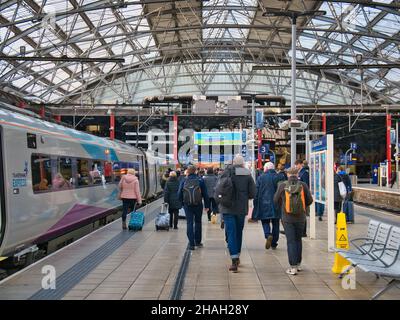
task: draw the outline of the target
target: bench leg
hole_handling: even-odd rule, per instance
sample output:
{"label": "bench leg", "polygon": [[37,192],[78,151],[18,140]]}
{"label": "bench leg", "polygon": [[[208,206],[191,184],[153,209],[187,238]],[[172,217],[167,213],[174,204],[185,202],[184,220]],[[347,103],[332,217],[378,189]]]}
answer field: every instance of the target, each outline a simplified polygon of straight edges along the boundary
{"label": "bench leg", "polygon": [[355,268],[357,266],[354,264],[350,264],[352,265],[349,265],[340,273],[338,277],[340,278],[338,279],[342,279],[345,274],[347,274],[347,273],[351,268]]}
{"label": "bench leg", "polygon": [[389,289],[395,285],[398,280],[396,279],[392,279],[386,286],[375,294],[371,299],[374,300],[376,299]]}

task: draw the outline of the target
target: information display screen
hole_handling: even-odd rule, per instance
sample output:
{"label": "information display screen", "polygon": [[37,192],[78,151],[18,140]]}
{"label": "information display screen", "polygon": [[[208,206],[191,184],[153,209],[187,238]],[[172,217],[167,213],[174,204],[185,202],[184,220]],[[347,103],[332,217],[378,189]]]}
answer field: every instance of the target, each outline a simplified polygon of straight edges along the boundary
{"label": "information display screen", "polygon": [[242,132],[194,132],[194,144],[197,145],[242,145]]}

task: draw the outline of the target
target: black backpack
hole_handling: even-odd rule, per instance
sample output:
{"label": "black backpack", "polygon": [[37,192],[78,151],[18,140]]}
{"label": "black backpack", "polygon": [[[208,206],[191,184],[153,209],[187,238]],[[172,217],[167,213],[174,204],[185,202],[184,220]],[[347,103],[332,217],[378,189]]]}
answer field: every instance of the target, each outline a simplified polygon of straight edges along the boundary
{"label": "black backpack", "polygon": [[234,185],[232,179],[232,174],[231,170],[226,170],[220,178],[215,188],[214,197],[215,201],[219,204],[225,207],[232,207],[233,203],[234,194]]}
{"label": "black backpack", "polygon": [[200,186],[200,182],[197,178],[195,179],[186,179],[183,186],[183,203],[189,206],[196,206],[201,204],[202,202],[202,194]]}
{"label": "black backpack", "polygon": [[289,214],[298,215],[306,213],[305,196],[304,190],[302,184],[297,180],[294,184],[290,181],[285,181],[284,184],[285,185],[284,190],[285,194],[284,201],[284,213]]}

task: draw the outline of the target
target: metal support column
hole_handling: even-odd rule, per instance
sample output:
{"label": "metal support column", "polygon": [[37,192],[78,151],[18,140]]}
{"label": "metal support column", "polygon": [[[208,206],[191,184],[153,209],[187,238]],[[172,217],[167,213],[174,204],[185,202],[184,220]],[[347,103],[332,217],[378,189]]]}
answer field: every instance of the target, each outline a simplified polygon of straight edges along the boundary
{"label": "metal support column", "polygon": [[115,139],[115,114],[112,112],[110,115],[110,129],[109,127],[110,133],[110,139],[113,140]]}
{"label": "metal support column", "polygon": [[[291,71],[291,82],[292,86],[291,97],[291,120],[296,120],[296,23],[297,19],[294,15],[292,18],[292,48]],[[297,157],[296,146],[296,128],[291,127],[291,166],[294,166]]]}
{"label": "metal support column", "polygon": [[390,185],[391,177],[391,116],[388,112],[387,114],[386,119],[386,144],[386,149],[387,155],[386,153],[387,163],[387,179],[386,186],[388,186]]}
{"label": "metal support column", "polygon": [[252,149],[251,152],[251,158],[250,156],[251,162],[251,170],[253,179],[256,180],[255,165],[255,98],[256,97],[252,96],[252,121],[251,140]]}

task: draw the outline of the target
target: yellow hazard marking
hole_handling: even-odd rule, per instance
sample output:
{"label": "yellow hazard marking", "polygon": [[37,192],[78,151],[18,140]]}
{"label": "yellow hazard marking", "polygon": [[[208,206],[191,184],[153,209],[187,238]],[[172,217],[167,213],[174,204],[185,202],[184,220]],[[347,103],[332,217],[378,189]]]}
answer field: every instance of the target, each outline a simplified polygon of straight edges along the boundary
{"label": "yellow hazard marking", "polygon": [[342,234],[339,239],[339,241],[347,241],[347,239],[344,234]]}

